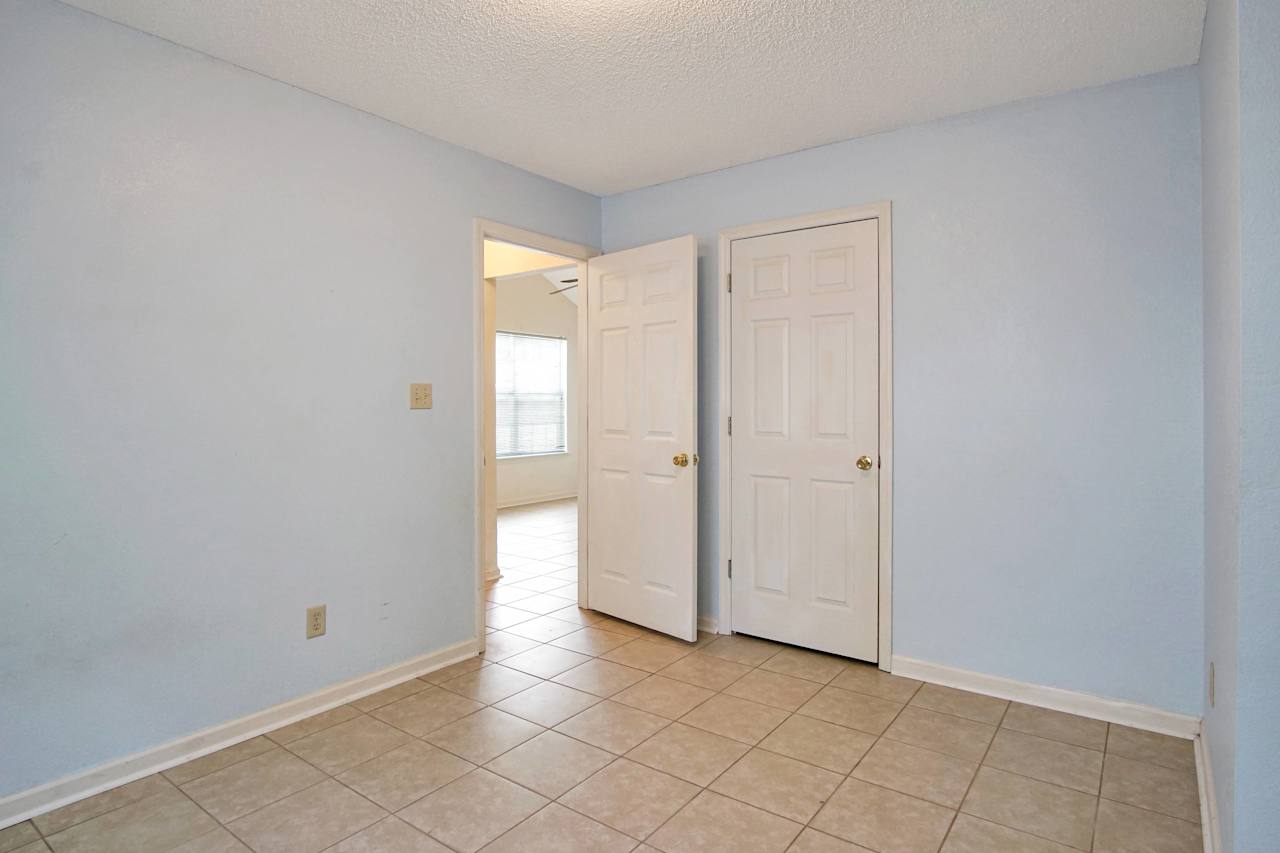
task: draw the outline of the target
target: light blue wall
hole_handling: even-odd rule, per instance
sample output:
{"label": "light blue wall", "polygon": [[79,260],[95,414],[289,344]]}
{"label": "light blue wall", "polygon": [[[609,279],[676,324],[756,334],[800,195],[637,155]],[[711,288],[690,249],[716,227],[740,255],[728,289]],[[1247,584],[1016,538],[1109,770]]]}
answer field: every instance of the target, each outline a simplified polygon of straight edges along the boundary
{"label": "light blue wall", "polygon": [[1213,766],[1224,852],[1263,853],[1280,849],[1280,739],[1276,733],[1276,708],[1280,706],[1280,459],[1280,351],[1276,333],[1280,317],[1280,115],[1280,7],[1273,0],[1211,0],[1201,58],[1203,116],[1206,351],[1206,656],[1217,670],[1216,705],[1206,711],[1206,731]]}
{"label": "light blue wall", "polygon": [[1237,675],[1235,849],[1241,853],[1258,853],[1280,850],[1280,733],[1276,724],[1280,704],[1280,335],[1280,133],[1280,4],[1273,0],[1239,0],[1241,248],[1240,274],[1242,418],[1241,433],[1239,604]]}
{"label": "light blue wall", "polygon": [[700,244],[701,383],[700,607],[714,616],[717,571],[718,443],[716,241],[719,228],[884,199],[893,201],[895,426],[894,652],[943,664],[1199,714],[1202,706],[1203,576],[1201,200],[1197,74],[1185,69],[1097,89],[1019,104],[781,157],[607,198],[603,206],[606,251],[686,233],[696,233]]}
{"label": "light blue wall", "polygon": [[1239,85],[1238,21],[1235,0],[1212,0],[1208,6],[1200,63],[1203,182],[1205,460],[1206,513],[1205,518],[1205,671],[1211,662],[1215,668],[1215,704],[1205,700],[1205,734],[1211,757],[1224,851],[1233,850],[1235,785],[1237,649],[1241,438],[1241,393]]}
{"label": "light blue wall", "polygon": [[[471,637],[474,617],[472,216],[480,215],[598,246],[600,200],[56,3],[39,0],[6,0],[0,7],[0,617],[0,795],[43,782]],[[435,409],[409,413],[405,388],[410,381],[434,381]],[[304,608],[329,603],[328,637],[304,641]]]}

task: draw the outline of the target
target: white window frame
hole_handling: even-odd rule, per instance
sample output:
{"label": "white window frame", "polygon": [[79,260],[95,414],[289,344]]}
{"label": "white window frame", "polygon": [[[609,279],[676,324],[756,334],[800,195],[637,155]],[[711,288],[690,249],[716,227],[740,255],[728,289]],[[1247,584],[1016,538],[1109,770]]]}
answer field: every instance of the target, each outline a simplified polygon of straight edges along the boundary
{"label": "white window frame", "polygon": [[522,452],[503,454],[499,452],[495,453],[495,457],[499,462],[567,455],[570,451],[570,439],[569,418],[570,408],[568,374],[570,357],[567,337],[561,336],[549,335],[520,331],[496,329],[495,338],[500,335],[558,341],[563,345],[561,388],[562,408],[561,415],[563,424],[562,428],[565,438],[564,449],[542,451]]}

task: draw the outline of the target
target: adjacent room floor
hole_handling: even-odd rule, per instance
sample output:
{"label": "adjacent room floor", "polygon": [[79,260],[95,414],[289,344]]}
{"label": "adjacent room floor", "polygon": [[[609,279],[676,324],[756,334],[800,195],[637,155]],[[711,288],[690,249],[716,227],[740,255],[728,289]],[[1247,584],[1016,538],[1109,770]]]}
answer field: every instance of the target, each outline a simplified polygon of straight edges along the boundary
{"label": "adjacent room floor", "polygon": [[741,636],[701,635],[697,643],[680,642],[576,607],[576,504],[564,501],[505,511],[500,515],[501,580],[487,591],[490,630],[485,654],[0,832],[0,851],[107,851],[411,853],[491,851],[562,853],[635,850],[833,853],[864,850],[975,853],[1010,851],[1201,851],[1195,758],[1190,742],[886,675],[867,665]]}

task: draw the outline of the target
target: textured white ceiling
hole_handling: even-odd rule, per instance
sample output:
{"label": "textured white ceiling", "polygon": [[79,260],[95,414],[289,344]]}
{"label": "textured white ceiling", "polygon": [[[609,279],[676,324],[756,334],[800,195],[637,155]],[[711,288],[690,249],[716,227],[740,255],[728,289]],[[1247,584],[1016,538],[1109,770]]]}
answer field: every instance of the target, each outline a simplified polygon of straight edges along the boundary
{"label": "textured white ceiling", "polygon": [[595,194],[604,195],[813,146],[1033,96],[1062,92],[1197,62],[1206,0],[396,0],[71,0],[74,5]]}

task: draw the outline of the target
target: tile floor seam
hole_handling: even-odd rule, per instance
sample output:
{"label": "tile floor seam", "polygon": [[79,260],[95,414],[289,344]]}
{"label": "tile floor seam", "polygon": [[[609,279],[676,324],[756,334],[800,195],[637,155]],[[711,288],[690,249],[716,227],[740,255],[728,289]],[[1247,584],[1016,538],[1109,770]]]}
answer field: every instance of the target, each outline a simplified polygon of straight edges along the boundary
{"label": "tile floor seam", "polygon": [[[875,737],[875,739],[863,754],[859,758],[848,772],[843,775],[845,781],[854,780],[860,783],[869,785],[891,793],[896,795],[905,796],[938,806],[952,812],[951,820],[949,824],[946,832],[939,841],[939,850],[944,845],[952,830],[955,820],[959,813],[959,807],[954,809],[914,795],[906,794],[902,792],[878,783],[854,777],[853,774],[880,741],[886,739],[883,733]],[[812,823],[822,811],[831,797],[843,786],[843,781],[823,803],[808,820],[803,825],[802,832],[806,829],[811,829],[816,832],[822,832],[822,830],[812,827]],[[903,703],[894,717],[886,726],[884,730],[886,732],[909,705],[909,699],[907,703]],[[834,723],[830,723],[847,729],[850,727]],[[913,694],[918,691],[922,684],[917,686]],[[926,750],[943,756],[943,753],[937,753],[932,750]],[[976,780],[977,770],[975,770],[974,777]],[[860,730],[852,729],[848,730],[857,732]],[[972,785],[973,779],[970,779],[970,786]],[[965,798],[961,797],[961,805]],[[966,789],[965,797],[969,791]],[[893,742],[897,742],[892,739],[888,739]],[[863,734],[869,734],[864,732],[859,732]],[[979,763],[979,769],[982,766]],[[859,694],[862,695],[870,695],[868,694]],[[883,698],[881,697],[872,697],[875,698]],[[797,839],[800,837],[797,834]],[[916,747],[923,749],[923,747]],[[828,833],[821,833],[825,835]]]}
{"label": "tile floor seam", "polygon": [[[709,788],[705,786],[700,786],[699,791],[692,796],[688,801],[670,815],[656,827],[652,830],[646,838],[654,837],[691,804],[695,801],[704,793],[709,791]],[[644,841],[640,843],[648,843]]]}
{"label": "tile floor seam", "polygon": [[[395,813],[370,800],[335,777],[331,777],[336,782],[361,797],[385,814],[366,826],[361,827],[321,849],[318,853],[326,853],[346,841],[391,817],[395,817]],[[250,846],[254,853],[260,852]],[[248,846],[248,842],[243,842]]]}
{"label": "tile floor seam", "polygon": [[[476,765],[475,769],[463,775],[470,775],[476,771],[474,770],[485,770],[486,772],[498,777],[504,781],[521,788],[531,793],[536,795],[542,799],[545,799],[549,802],[556,802],[557,798],[549,797],[545,794],[539,792],[523,783],[513,779],[511,779],[503,775],[499,772],[488,767],[487,764]],[[400,810],[398,811],[402,811],[409,808],[427,797],[431,796],[434,792],[434,791],[427,794]],[[455,779],[448,784],[458,781]],[[460,779],[464,777],[457,777]],[[508,750],[509,753],[512,750]],[[540,809],[537,811],[541,811],[541,807]]]}
{"label": "tile floor seam", "polygon": [[[1014,776],[1034,782],[1052,787],[1060,791],[1073,792],[1085,796],[1090,796],[1096,799],[1102,799],[1101,794],[1092,794],[1057,783],[998,767],[982,763],[979,767],[985,767],[1005,774]],[[1111,800],[1114,802],[1123,802],[1121,801]]]}
{"label": "tile floor seam", "polygon": [[[455,757],[473,764],[477,768],[481,768],[490,761],[495,760],[510,751],[523,745],[546,731],[550,731],[550,729],[543,728],[543,731],[536,734],[525,740],[520,742],[487,760],[484,762],[478,764],[474,761],[458,753],[451,750],[445,746],[435,744],[426,739],[430,736],[430,735],[445,728],[453,724],[447,724],[438,729],[434,730],[426,735],[421,736],[418,740],[443,751]],[[467,717],[463,717],[458,720],[454,721],[455,723],[467,719]],[[534,726],[539,724],[533,723]],[[528,723],[532,721],[524,721]],[[468,771],[469,774],[472,771]]]}
{"label": "tile floor seam", "polygon": [[[401,814],[406,811],[425,800],[444,788],[457,782],[464,778],[484,769],[481,765],[475,765],[472,769],[446,784],[428,793],[399,809],[394,811],[387,810],[390,815],[402,820],[422,832],[428,837],[440,844],[447,847],[456,853],[462,853],[459,849],[452,846],[429,831],[423,830],[412,822],[400,817]],[[515,785],[531,793],[538,794],[529,789],[495,773],[494,775],[506,782],[510,782]],[[478,853],[496,838],[480,846],[482,847],[475,852]],[[547,799],[541,795],[537,795],[542,798]],[[486,771],[492,774],[493,771]]]}
{"label": "tile floor seam", "polygon": [[[882,702],[891,702],[894,704],[901,704],[903,711],[911,705],[911,699],[915,699],[915,694],[920,692],[920,688],[924,685],[924,681],[920,681],[920,683],[915,685],[911,691],[911,695],[901,702],[896,699],[888,699],[874,693],[868,693],[867,690],[860,690],[853,688],[843,688],[834,684],[828,684],[825,686],[834,686],[838,690],[846,690],[846,692],[853,693],[874,699],[878,699]],[[931,711],[933,708],[920,708],[920,706],[915,706],[915,711]],[[864,663],[865,666],[878,666],[870,661],[859,661],[859,663]],[[893,678],[901,678],[901,676],[893,676]],[[884,671],[876,669],[878,673]],[[970,720],[970,722],[977,722],[977,720]],[[893,675],[892,672],[888,672],[888,675]],[[964,716],[959,718],[964,721]],[[948,713],[948,716],[955,716]],[[845,669],[850,669],[846,665]],[[836,678],[841,678],[837,674]],[[896,720],[897,716],[892,718]],[[837,680],[832,678],[832,681]]]}
{"label": "tile floor seam", "polygon": [[49,849],[52,850],[52,846],[47,843],[47,838],[41,829],[35,823],[33,819],[28,819],[28,823],[32,826],[33,830],[37,833],[39,840],[44,841]]}
{"label": "tile floor seam", "polygon": [[[169,782],[180,789],[185,785],[198,781],[226,769],[237,766],[268,752],[273,748],[283,748],[271,740],[273,746],[261,752],[238,759],[228,764],[194,777],[185,780],[181,783]],[[193,761],[197,761],[201,759],[241,744],[249,742],[256,738],[251,737],[185,761],[157,772],[160,775],[165,775],[169,771]],[[264,733],[254,737],[266,737]]]}
{"label": "tile floor seam", "polygon": [[[652,836],[657,830],[653,830],[644,836],[637,838],[638,837],[623,830],[615,828],[592,816],[578,809],[567,803],[562,802],[561,799],[566,796],[582,784],[588,781],[595,776],[607,769],[622,758],[619,755],[615,760],[598,771],[571,788],[563,794],[562,794],[560,798],[553,799],[548,805],[553,803],[559,805],[563,808],[565,808],[595,822],[608,827],[611,829],[624,835],[631,839],[635,840],[637,845],[645,843],[645,839]],[[687,805],[687,802],[692,801],[693,797],[675,811],[677,813]],[[697,793],[693,796],[696,797]],[[660,771],[655,771],[656,772],[662,772]]]}
{"label": "tile floor seam", "polygon": [[1116,799],[1111,797],[1099,796],[1098,798],[1100,802],[1104,800],[1108,802],[1144,812],[1161,817],[1176,820],[1200,828],[1203,824],[1200,822],[1194,822],[1181,817],[1152,809],[1148,807]]}
{"label": "tile floor seam", "polygon": [[[54,809],[36,816],[30,819],[32,826],[40,836],[40,840],[47,840],[68,830],[142,802],[150,800],[157,796],[168,793],[168,791],[162,791],[134,800],[128,801],[99,813],[93,814],[62,827],[51,833],[45,834],[35,822],[35,817],[40,817],[58,810]],[[128,785],[153,776],[161,776],[160,772],[143,776],[124,785]],[[165,777],[164,781],[174,788],[179,788]],[[58,808],[61,809],[84,800],[79,800]],[[125,786],[122,785],[99,793],[105,793]],[[93,798],[89,797],[85,800]]]}
{"label": "tile floor seam", "polygon": [[[418,739],[416,736],[385,721],[379,719],[371,715],[360,712],[357,716],[344,720],[340,725],[353,722],[361,716],[366,716],[375,722],[389,727],[395,729],[413,739]],[[282,748],[317,771],[331,778],[336,778],[337,774],[331,773],[309,760],[304,756],[298,753],[286,746]],[[373,760],[399,748],[407,744],[401,743],[383,750],[361,761],[356,764],[338,771],[338,773],[342,773],[368,761]],[[301,738],[291,743],[297,743],[306,738]],[[315,732],[314,734],[318,734],[321,732]]]}
{"label": "tile floor seam", "polygon": [[[390,721],[381,719],[382,718],[375,717],[371,714],[366,715],[371,717],[377,721],[389,726],[405,734],[414,739],[421,740],[426,736],[424,735],[420,736],[413,733],[401,727]],[[462,719],[471,714],[476,712],[474,710],[468,714],[458,718],[450,722],[455,722],[460,719]],[[446,725],[450,725],[447,723],[436,729],[434,729],[427,733],[428,734],[433,733],[438,730],[438,728],[442,728]],[[440,685],[432,685],[437,687]],[[454,695],[460,695],[458,694],[451,694]],[[393,702],[388,704],[394,704]],[[405,697],[408,698],[413,698],[411,697]],[[401,701],[400,699],[396,701]],[[373,710],[378,710],[377,708]],[[475,710],[480,710],[479,708]],[[355,719],[354,717],[350,719]]]}
{"label": "tile floor seam", "polygon": [[[913,705],[916,709],[929,711],[958,719],[965,720],[969,722],[982,723],[986,725],[994,725],[979,720],[942,710],[921,705]],[[986,694],[974,694],[985,698],[1000,699],[1001,697],[994,696]],[[1000,700],[1010,704],[1013,700]],[[922,682],[922,687],[932,682]],[[946,687],[947,685],[938,684],[934,686]],[[952,689],[959,690],[959,688],[949,688]],[[1005,715],[1002,714],[1001,721]],[[836,688],[840,690],[845,688]],[[918,687],[917,694],[920,691]],[[965,692],[972,692],[970,691],[962,691]],[[996,727],[999,728],[998,724]]]}
{"label": "tile floor seam", "polygon": [[1008,728],[1001,724],[996,727],[996,734],[1002,731],[1006,731],[1018,735],[1031,738],[1049,743],[1073,747],[1086,750],[1097,753],[1101,755],[1105,755],[1105,751],[1094,749],[1091,747],[1071,743],[1016,729]]}
{"label": "tile floor seam", "polygon": [[1105,759],[1110,739],[1111,724],[1106,721],[1103,739],[1103,765],[1099,768],[1098,789],[1098,795],[1095,801],[1093,824],[1091,829],[1090,852],[1097,846],[1097,829],[1101,806],[1103,779],[1105,772]]}
{"label": "tile floor seam", "polygon": [[316,787],[331,779],[324,771],[320,771],[325,777],[303,787],[289,792],[275,799],[257,806],[250,810],[225,821],[214,818],[219,824],[231,831],[231,824],[241,819],[257,813],[290,797]]}
{"label": "tile floor seam", "polygon": [[[754,742],[746,745],[749,747],[748,752],[752,749],[756,748],[758,744],[770,735],[790,717],[792,713],[788,713],[786,717],[785,717],[772,727],[770,729],[767,733]],[[729,696],[729,698],[735,699],[739,699],[742,701],[749,702],[760,707],[776,711],[783,710],[778,708],[741,697]],[[713,734],[721,734],[691,723],[683,723],[686,725]],[[710,701],[718,695],[729,695],[722,690],[703,701],[700,705]],[[678,720],[672,722],[683,722],[684,717],[686,717],[696,709],[696,708],[689,711]],[[735,738],[724,735],[720,735],[736,742],[741,743],[746,743]],[[731,684],[727,686],[733,686]]]}
{"label": "tile floor seam", "polygon": [[[799,842],[800,837],[804,835],[806,831],[817,834],[830,839],[840,844],[854,844],[830,833],[814,827],[809,824],[805,824],[790,845],[786,849],[785,853],[795,850],[795,847]],[[863,846],[872,853],[881,853],[873,848]]]}
{"label": "tile floor seam", "polygon": [[[821,810],[822,806],[819,807],[807,821],[802,822],[793,817],[774,811],[764,806],[741,799],[733,794],[718,790],[712,790],[712,785],[750,754],[750,750],[738,759],[734,763],[703,789],[717,795],[751,807],[767,813],[801,825],[802,829],[809,826],[809,824]],[[821,804],[825,805],[827,801],[823,800]],[[790,756],[782,756],[788,758]]]}
{"label": "tile floor seam", "polygon": [[206,809],[187,792],[180,787],[177,787],[180,793],[201,811],[208,815],[212,819],[220,826],[223,826],[222,822]]}
{"label": "tile floor seam", "polygon": [[[527,743],[534,738],[539,736],[547,731],[551,730],[543,727],[543,731],[536,734],[527,739],[516,744],[486,760],[484,762],[476,763],[476,762],[450,750],[444,746],[437,746],[426,739],[430,736],[454,723],[467,719],[480,711],[476,711],[451,723],[446,724],[423,735],[417,739],[421,741],[444,751],[456,757],[471,763],[477,768],[484,768],[489,763],[496,760],[511,751]],[[535,725],[540,725],[527,720],[524,722],[529,722]],[[488,708],[493,706],[484,706]],[[469,775],[472,771],[468,771]],[[502,774],[494,774],[498,776]],[[494,772],[493,770],[488,772]]]}
{"label": "tile floor seam", "polygon": [[[990,753],[991,749],[1008,713],[1012,703],[1007,702],[999,720],[996,724],[991,738],[988,742],[983,754],[977,763],[977,766],[957,806],[953,811],[950,823],[940,845],[940,849],[951,835],[960,814],[969,814],[962,811],[975,782]],[[1010,829],[1014,827],[1005,827]]]}
{"label": "tile floor seam", "polygon": [[[875,740],[868,747],[858,759],[850,769],[844,776],[846,780],[855,778],[852,775],[862,763],[870,753],[880,742],[884,737],[884,733],[888,731],[901,715],[905,711],[909,704],[909,699],[908,702],[902,704],[898,711],[895,714],[893,718],[885,727],[882,733],[875,736]],[[876,783],[868,782],[866,780],[858,779],[857,781],[866,783],[867,784],[872,784],[885,789],[886,790],[894,790],[880,785],[876,785]],[[810,823],[817,816],[816,812],[815,815],[810,818]],[[835,723],[830,724],[839,726],[841,724]],[[848,729],[851,731],[860,731],[855,729]],[[919,689],[919,684],[915,690],[918,691]],[[841,728],[850,728],[845,726],[841,726]],[[862,734],[870,734],[864,732]],[[810,824],[806,823],[806,827]],[[903,793],[901,792],[895,792],[896,793]],[[921,797],[916,799],[922,799]],[[865,694],[859,694],[862,695],[867,695]],[[879,697],[873,697],[876,698],[881,698]],[[821,810],[819,808],[819,813]],[[913,694],[914,697],[914,691]],[[945,841],[945,835],[944,838]]]}
{"label": "tile floor seam", "polygon": [[[765,735],[759,739],[756,744],[748,746],[748,749],[730,763],[725,769],[715,776],[705,785],[701,786],[701,790],[708,791],[751,807],[759,809],[766,812],[796,823],[801,823],[793,818],[773,812],[767,808],[739,799],[731,794],[726,793],[719,791],[711,791],[712,787],[717,781],[749,756],[753,750],[759,748],[758,744],[764,740],[791,717],[789,713],[788,716],[782,720],[776,725]],[[809,767],[813,767],[820,770],[825,770],[828,772],[835,772],[817,766],[791,756],[782,755],[782,757],[791,759],[805,764]],[[716,695],[721,695],[717,693],[703,701],[709,701]],[[781,755],[770,750],[764,750],[772,754]],[[807,821],[801,825],[804,826],[808,826],[808,821]],[[736,739],[728,738],[730,740],[735,740],[738,744],[742,741],[736,741]],[[817,811],[821,811],[821,805],[814,815],[816,817]],[[708,732],[711,734],[719,734],[714,732]],[[762,705],[762,707],[773,707],[771,706],[766,706]],[[708,731],[703,729],[698,729],[701,731]],[[810,822],[813,818],[812,816],[809,818]],[[727,737],[723,735],[718,735],[721,737]],[[752,700],[743,700],[747,702]],[[753,703],[757,705],[762,703]],[[825,805],[825,799],[822,804]],[[690,801],[691,803],[693,798],[692,797]],[[677,810],[677,815],[680,810]]]}
{"label": "tile floor seam", "polygon": [[[957,815],[962,814],[1018,832],[1058,844],[1076,850],[1082,850],[1070,844],[1044,836],[1025,828],[1009,826],[991,818],[963,811],[964,800],[969,796],[967,791],[961,802],[961,806],[957,809]],[[1054,787],[1060,790],[1082,794],[1086,793],[1078,790],[1012,771],[986,764],[986,753],[978,767],[979,772],[985,766],[1000,772]],[[1094,795],[1085,794],[1094,798],[1094,815],[1091,827],[1091,838],[1089,848],[1083,852],[1088,853],[1094,846],[1094,840],[1098,810],[1102,798],[1100,794]],[[1010,702],[1001,718],[1001,722],[997,727],[997,733],[1003,726],[1004,719],[1013,702]],[[970,784],[970,791],[977,776],[977,772]],[[989,744],[987,753],[991,752]],[[991,743],[994,744],[994,736]]]}
{"label": "tile floor seam", "polygon": [[324,726],[292,740],[287,743],[282,743],[270,737],[272,733],[277,732],[308,719],[336,710],[342,707],[350,707],[359,715],[365,714],[349,702],[344,702],[330,708],[317,712],[312,715],[278,727],[263,733],[261,736],[266,737],[277,747],[287,749],[289,745],[313,735],[326,731],[351,720],[356,717],[350,717]]}

